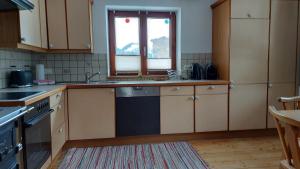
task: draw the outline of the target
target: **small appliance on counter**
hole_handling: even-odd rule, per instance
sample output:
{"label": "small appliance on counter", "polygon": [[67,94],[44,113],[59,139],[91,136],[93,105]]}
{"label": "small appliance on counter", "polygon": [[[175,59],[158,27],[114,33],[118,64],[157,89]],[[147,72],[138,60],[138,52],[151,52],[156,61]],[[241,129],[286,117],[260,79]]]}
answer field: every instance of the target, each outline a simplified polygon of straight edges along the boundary
{"label": "small appliance on counter", "polygon": [[14,88],[31,87],[33,83],[33,79],[32,72],[31,70],[13,70],[15,71],[11,71],[9,79],[9,86]]}
{"label": "small appliance on counter", "polygon": [[204,66],[203,66],[198,63],[195,63],[193,64],[192,65],[191,79],[194,80],[217,80],[218,78],[218,72],[216,66],[212,64],[208,64]]}

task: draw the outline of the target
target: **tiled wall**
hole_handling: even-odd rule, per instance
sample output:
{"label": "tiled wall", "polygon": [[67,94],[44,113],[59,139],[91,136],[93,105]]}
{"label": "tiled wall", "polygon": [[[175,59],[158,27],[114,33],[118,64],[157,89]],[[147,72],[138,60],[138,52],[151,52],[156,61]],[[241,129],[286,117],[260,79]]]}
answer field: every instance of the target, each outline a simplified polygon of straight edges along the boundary
{"label": "tiled wall", "polygon": [[[57,82],[83,82],[85,79],[85,72],[95,73],[100,71],[102,75],[101,79],[106,79],[107,75],[107,54],[56,54],[34,53],[24,51],[8,50],[0,50],[0,88],[5,88],[8,84],[8,78],[10,70],[19,69],[28,69],[27,66],[31,66],[33,71],[36,64],[40,63],[45,65],[45,66],[51,72],[47,72],[46,78],[54,80]],[[194,63],[198,63],[205,64],[211,62],[211,54],[207,53],[200,54],[182,54],[182,77],[187,78],[190,71],[184,69],[189,69],[187,65]],[[100,80],[100,76],[96,76],[93,80]]]}
{"label": "tiled wall", "polygon": [[[101,78],[106,79],[107,75],[107,54],[54,54],[34,53],[32,57],[32,61],[33,65],[40,63],[40,64],[44,64],[47,69],[51,71],[45,76],[49,79],[54,80],[57,82],[83,82],[85,79],[85,72],[95,73],[100,71],[102,75]],[[211,62],[211,54],[205,53],[201,54],[182,54],[182,73],[183,77],[187,77],[190,71],[184,69],[186,68],[190,67],[184,65],[189,65],[193,63],[198,63],[205,64]],[[101,77],[97,76],[92,80],[99,80]]]}
{"label": "tiled wall", "polygon": [[30,67],[27,67],[32,65],[31,58],[31,52],[20,51],[10,50],[0,50],[0,88],[6,88],[8,84],[8,81],[9,73],[11,70],[20,69],[30,69]]}

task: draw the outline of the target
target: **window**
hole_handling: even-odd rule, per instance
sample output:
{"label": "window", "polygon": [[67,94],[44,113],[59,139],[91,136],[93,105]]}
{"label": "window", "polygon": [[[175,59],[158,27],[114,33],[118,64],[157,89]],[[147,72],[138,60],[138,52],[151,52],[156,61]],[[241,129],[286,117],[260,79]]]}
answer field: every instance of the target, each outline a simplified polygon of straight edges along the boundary
{"label": "window", "polygon": [[175,12],[170,12],[128,11],[109,11],[109,31],[110,75],[114,76],[119,75],[136,75],[140,73],[143,75],[159,75],[166,74],[166,71],[171,69],[176,70],[176,17]]}

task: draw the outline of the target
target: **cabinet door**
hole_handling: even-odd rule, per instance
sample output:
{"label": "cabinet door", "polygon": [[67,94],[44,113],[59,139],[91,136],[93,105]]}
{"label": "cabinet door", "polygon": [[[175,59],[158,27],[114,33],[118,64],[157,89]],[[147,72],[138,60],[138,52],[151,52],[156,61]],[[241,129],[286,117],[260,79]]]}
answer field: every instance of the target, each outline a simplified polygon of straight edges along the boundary
{"label": "cabinet door", "polygon": [[90,49],[91,47],[91,33],[90,24],[91,26],[90,19],[90,0],[66,0],[67,10],[68,35],[69,49]]}
{"label": "cabinet door", "polygon": [[186,133],[190,133],[194,132],[194,101],[193,96],[161,96],[161,134],[167,134]]}
{"label": "cabinet door", "polygon": [[232,8],[231,17],[234,18],[269,18],[270,4],[270,0],[231,0]]}
{"label": "cabinet door", "polygon": [[47,26],[46,9],[46,0],[39,0],[40,16],[40,22],[41,38],[41,47],[47,49],[48,47]]}
{"label": "cabinet door", "polygon": [[230,80],[236,83],[241,84],[267,83],[268,67],[268,63],[269,25],[269,21],[261,19],[231,19],[231,38],[230,61]]}
{"label": "cabinet door", "polygon": [[105,88],[107,89],[71,89],[68,91],[69,115],[69,134],[70,140],[94,139],[105,138],[110,138],[115,137],[115,104],[114,89]]}
{"label": "cabinet door", "polygon": [[55,130],[54,131],[52,134],[52,143],[51,141],[52,147],[52,159],[54,159],[62,148],[65,142],[65,123],[62,124],[62,125]]}
{"label": "cabinet door", "polygon": [[[278,102],[278,98],[281,97],[295,96],[295,83],[287,83],[285,84],[271,84],[273,85],[269,87],[268,92],[268,105],[271,106],[271,105],[276,107],[276,108],[281,110],[283,109],[283,105],[282,104]],[[268,114],[268,128],[275,128],[275,124],[273,118],[269,112]],[[290,104],[288,108],[293,108],[292,104],[291,106]]]}
{"label": "cabinet door", "polygon": [[196,96],[195,107],[195,114],[196,132],[200,132],[219,131],[223,131],[228,130],[228,95],[226,94],[214,94],[210,95],[200,95]]}
{"label": "cabinet door", "polygon": [[230,123],[229,126],[229,130],[237,130],[260,129],[266,129],[267,103],[267,84],[255,84],[253,85],[238,85],[233,87],[230,91],[230,96],[229,119]]}
{"label": "cabinet door", "polygon": [[40,22],[39,5],[39,1],[37,0],[31,0],[31,1],[34,5],[34,9],[30,10],[21,10],[19,11],[20,19],[20,27],[21,39],[21,43],[24,44],[33,46],[37,47],[41,47],[41,39]]}
{"label": "cabinet door", "polygon": [[49,47],[51,49],[68,49],[67,38],[67,27],[66,18],[65,1],[61,0],[48,0],[46,1],[47,9],[48,31]]}
{"label": "cabinet door", "polygon": [[272,0],[272,4],[271,17],[272,15],[270,26],[270,50],[269,79],[271,83],[286,83],[295,82],[296,65],[297,47],[297,35],[298,13],[298,0]]}

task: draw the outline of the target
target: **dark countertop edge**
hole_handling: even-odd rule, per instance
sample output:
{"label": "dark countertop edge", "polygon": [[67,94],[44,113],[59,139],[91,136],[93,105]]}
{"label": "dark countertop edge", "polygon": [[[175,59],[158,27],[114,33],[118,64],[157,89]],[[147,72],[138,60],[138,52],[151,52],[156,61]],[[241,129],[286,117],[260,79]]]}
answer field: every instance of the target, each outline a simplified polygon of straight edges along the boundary
{"label": "dark countertop edge", "polygon": [[36,96],[25,100],[5,101],[0,101],[0,107],[24,106],[27,106],[37,101],[41,100],[66,89],[79,89],[100,88],[106,88],[127,87],[133,87],[140,86],[138,87],[149,86],[194,86],[215,85],[227,85],[231,83],[229,81],[221,80],[206,80],[204,81],[194,81],[172,82],[168,82],[162,83],[164,82],[150,83],[139,83],[141,84],[135,83],[125,83],[127,82],[122,83],[92,84],[68,84],[60,85],[52,90],[47,91]]}

